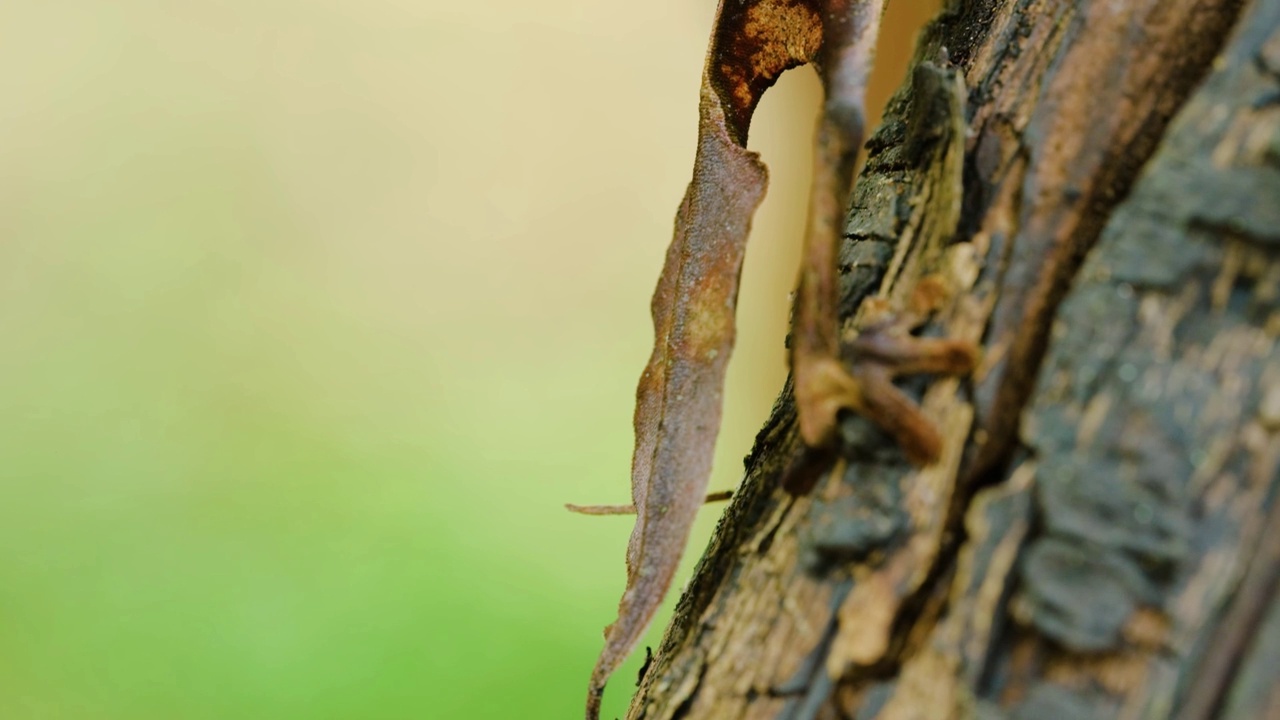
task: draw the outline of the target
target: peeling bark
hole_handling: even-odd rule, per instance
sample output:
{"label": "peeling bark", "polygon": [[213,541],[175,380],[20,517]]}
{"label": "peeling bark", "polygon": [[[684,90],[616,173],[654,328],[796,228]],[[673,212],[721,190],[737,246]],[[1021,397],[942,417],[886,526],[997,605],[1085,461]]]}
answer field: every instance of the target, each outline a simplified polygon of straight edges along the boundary
{"label": "peeling bark", "polygon": [[1246,718],[1279,716],[1276,662],[1280,655],[1280,349],[1280,0],[974,0],[955,3],[925,31],[911,80],[892,101],[856,187],[841,251],[840,316],[852,327],[889,305],[903,305],[924,276],[946,278],[951,297],[923,333],[973,340],[985,353],[973,379],[913,380],[903,385],[942,430],[941,460],[916,469],[873,423],[854,415],[841,420],[841,458],[833,468],[812,465],[797,432],[790,387],[784,390],[748,461],[746,479],[722,520],[631,706],[630,718]]}

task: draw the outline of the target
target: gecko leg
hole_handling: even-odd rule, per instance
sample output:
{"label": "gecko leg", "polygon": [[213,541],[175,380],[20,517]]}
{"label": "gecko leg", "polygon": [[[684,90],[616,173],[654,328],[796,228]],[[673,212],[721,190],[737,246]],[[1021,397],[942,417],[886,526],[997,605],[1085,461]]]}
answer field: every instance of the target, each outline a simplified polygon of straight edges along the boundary
{"label": "gecko leg", "polygon": [[[814,173],[794,318],[791,360],[801,438],[811,448],[826,445],[833,439],[840,411],[852,410],[876,422],[902,445],[910,460],[921,465],[937,460],[941,443],[937,430],[917,406],[891,383],[897,375],[925,372],[963,374],[972,370],[977,354],[970,344],[960,341],[916,338],[900,330],[920,323],[916,311],[906,320],[866,332],[853,343],[851,365],[842,360],[839,330],[836,256],[864,126],[863,96],[883,0],[866,0],[852,5],[848,0],[828,0],[828,14],[823,49],[817,60],[826,96],[815,142]],[[937,289],[930,284],[928,298],[937,299]]]}
{"label": "gecko leg", "polygon": [[847,0],[828,0],[822,51],[816,61],[823,84],[825,100],[816,135],[811,192],[794,316],[791,360],[801,437],[809,447],[826,445],[834,434],[838,412],[845,408],[865,413],[862,387],[840,362],[836,254],[843,227],[845,204],[851,189],[858,152],[862,143],[865,119],[863,97],[883,0],[873,0],[855,5]]}

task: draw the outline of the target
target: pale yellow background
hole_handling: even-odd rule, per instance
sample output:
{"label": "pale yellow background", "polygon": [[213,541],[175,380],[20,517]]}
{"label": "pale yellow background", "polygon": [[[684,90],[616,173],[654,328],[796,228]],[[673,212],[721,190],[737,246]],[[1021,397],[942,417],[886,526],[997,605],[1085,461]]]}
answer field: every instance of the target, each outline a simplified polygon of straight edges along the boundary
{"label": "pale yellow background", "polygon": [[[633,387],[650,349],[648,302],[691,164],[699,71],[714,7],[710,0],[437,2],[433,0],[293,1],[26,0],[0,3],[0,719],[461,718],[578,718],[590,668],[621,589],[628,519],[571,517],[561,503],[626,501]],[[750,442],[784,377],[782,338],[796,261],[817,81],[804,69],[766,97],[752,142],[770,164],[773,186],[752,238],[714,487],[733,487]],[[910,39],[888,41],[877,97],[897,83]],[[610,687],[605,715],[621,714],[635,674],[634,660]],[[894,17],[924,17],[934,3],[897,0]],[[690,555],[699,553],[719,509],[708,508]]]}

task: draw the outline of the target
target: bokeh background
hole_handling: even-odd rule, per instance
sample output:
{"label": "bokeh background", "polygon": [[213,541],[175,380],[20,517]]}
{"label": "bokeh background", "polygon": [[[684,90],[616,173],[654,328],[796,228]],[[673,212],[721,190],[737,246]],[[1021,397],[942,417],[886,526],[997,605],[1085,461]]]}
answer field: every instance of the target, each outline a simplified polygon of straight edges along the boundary
{"label": "bokeh background", "polygon": [[[628,519],[570,516],[561,504],[627,501],[633,388],[652,341],[647,304],[691,166],[700,68],[714,8],[712,0],[439,2],[435,0],[230,0],[182,3],[153,0],[47,0],[0,3],[0,719],[453,718],[579,718],[588,675],[621,591]],[[797,257],[818,83],[809,69],[792,72],[765,98],[751,142],[770,165],[773,184],[750,245],[714,488],[729,488],[785,374],[782,340]],[[898,84],[915,29],[937,0],[892,2],[871,105]],[[632,659],[607,693],[606,716],[622,714],[639,659]],[[707,509],[689,553],[699,555],[718,510]],[[657,645],[665,612],[647,642]]]}

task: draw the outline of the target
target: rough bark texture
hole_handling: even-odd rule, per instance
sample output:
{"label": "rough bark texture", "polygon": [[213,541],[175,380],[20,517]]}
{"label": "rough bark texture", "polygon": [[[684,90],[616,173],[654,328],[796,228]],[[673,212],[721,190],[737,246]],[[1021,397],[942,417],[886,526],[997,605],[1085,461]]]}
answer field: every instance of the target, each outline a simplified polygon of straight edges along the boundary
{"label": "rough bark texture", "polygon": [[788,388],[756,441],[742,489],[727,510],[631,706],[630,718],[921,718],[1280,718],[1280,602],[1276,599],[1280,558],[1280,211],[1280,0],[969,0],[955,3],[925,31],[911,79],[891,104],[856,187],[842,255],[841,313],[854,328],[858,317],[903,301],[922,276],[940,273],[950,280],[953,299],[924,332],[973,339],[986,353],[974,377],[909,384],[944,432],[941,462],[918,471],[863,418],[844,418],[842,452],[834,467],[815,465],[800,447]]}

